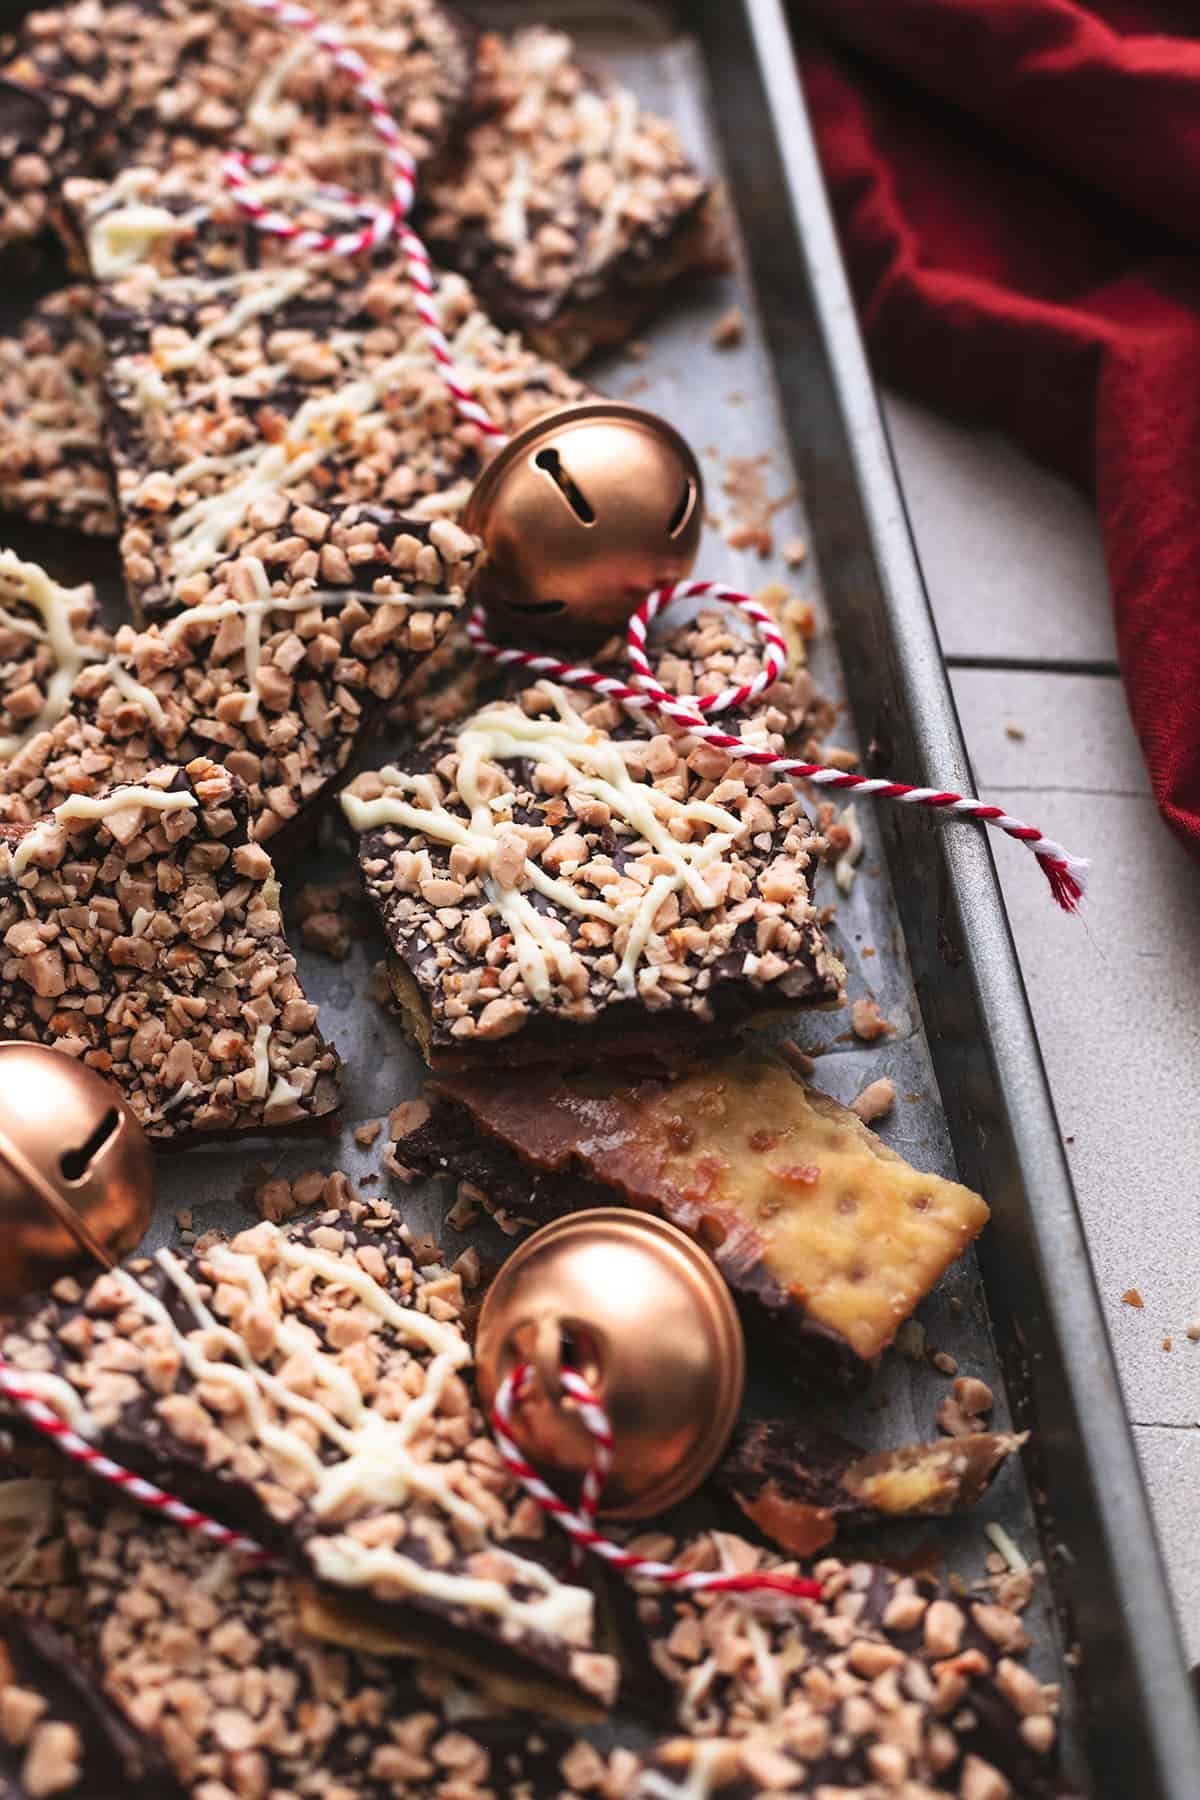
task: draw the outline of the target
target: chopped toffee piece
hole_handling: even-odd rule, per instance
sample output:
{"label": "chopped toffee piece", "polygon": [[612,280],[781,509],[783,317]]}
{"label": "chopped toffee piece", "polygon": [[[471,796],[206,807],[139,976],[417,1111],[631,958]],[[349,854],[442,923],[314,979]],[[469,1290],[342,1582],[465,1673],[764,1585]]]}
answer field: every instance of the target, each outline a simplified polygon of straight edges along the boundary
{"label": "chopped toffee piece", "polygon": [[[658,1745],[629,1791],[640,1800],[699,1800],[725,1793],[733,1800],[780,1790],[821,1800],[950,1794],[969,1800],[1047,1800],[1055,1793],[1058,1687],[1043,1684],[1016,1658],[1029,1642],[1018,1615],[999,1605],[952,1599],[910,1577],[879,1566],[827,1559],[812,1571],[824,1584],[823,1598],[770,1612],[753,1611],[731,1596],[643,1597],[638,1605],[656,1666],[676,1692],[679,1725],[687,1736]],[[762,1566],[795,1568],[731,1535],[714,1533],[687,1546],[681,1559],[692,1566],[740,1571]]]}
{"label": "chopped toffee piece", "polygon": [[115,537],[118,530],[108,457],[104,442],[102,388],[103,345],[93,317],[91,290],[80,284],[45,297],[13,332],[0,338],[0,508],[7,513],[96,536]]}
{"label": "chopped toffee piece", "polygon": [[1005,1460],[1025,1442],[1022,1435],[985,1433],[910,1445],[869,1454],[842,1437],[783,1419],[754,1422],[740,1430],[714,1477],[761,1532],[790,1554],[807,1558],[828,1545],[841,1530],[874,1525],[897,1517],[942,1516],[970,1509],[982,1497]]}
{"label": "chopped toffee piece", "polygon": [[77,1572],[69,1543],[63,1531],[59,1498],[64,1489],[79,1485],[60,1482],[61,1464],[38,1444],[21,1446],[19,1463],[6,1456],[0,1486],[0,1603],[7,1612],[72,1631],[79,1619]]}
{"label": "chopped toffee piece", "polygon": [[236,777],[202,757],[186,765],[152,769],[141,783],[70,798],[34,825],[0,827],[0,1036],[43,1042],[78,1058],[116,1083],[151,1137],[176,1145],[202,1133],[268,1131],[314,1120],[336,1108],[337,1058],[316,1029],[316,1009],[305,997],[281,924],[278,883],[269,855],[249,838],[247,793]]}
{"label": "chopped toffee piece", "polygon": [[36,565],[19,559],[11,550],[0,550],[0,784],[4,784],[5,765],[19,756],[38,735],[56,725],[68,711],[76,682],[84,669],[92,665],[104,666],[112,649],[112,638],[100,622],[94,590],[89,585],[67,590]]}
{"label": "chopped toffee piece", "polygon": [[521,330],[528,340],[571,367],[596,346],[624,341],[659,301],[668,283],[685,272],[725,262],[711,188],[687,158],[672,124],[642,109],[632,94],[581,69],[569,36],[536,26],[517,34],[500,52],[499,81],[509,92],[506,106],[471,129],[449,171],[420,190],[418,223],[436,260],[460,271],[473,282],[492,317]]}
{"label": "chopped toffee piece", "polygon": [[79,1298],[33,1302],[14,1324],[1,1352],[57,1411],[116,1460],[245,1530],[296,1566],[326,1594],[352,1603],[354,1615],[463,1670],[506,1660],[531,1678],[531,1697],[599,1715],[615,1696],[616,1665],[593,1648],[593,1596],[537,1559],[542,1515],[508,1476],[464,1378],[471,1353],[461,1325],[462,1278],[435,1261],[417,1264],[411,1235],[386,1201],[354,1201],[287,1234],[266,1221],[224,1243],[178,1255],[165,1250],[98,1278]]}
{"label": "chopped toffee piece", "polygon": [[[14,743],[19,752],[0,774],[0,819],[35,819],[68,794],[95,793],[119,781],[139,781],[156,763],[216,757],[246,785],[254,839],[302,835],[335,779],[345,772],[414,667],[433,649],[460,604],[475,558],[476,542],[449,520],[405,521],[372,506],[304,506],[279,495],[274,528],[246,546],[246,554],[215,569],[204,599],[142,632],[122,626],[103,661],[88,638],[64,636],[55,702],[77,658],[70,707],[51,730],[55,712],[50,697]],[[18,695],[31,708],[36,690],[23,680]],[[58,592],[58,611],[81,597]],[[0,657],[6,648],[5,615],[0,611]]]}
{"label": "chopped toffee piece", "polygon": [[[116,470],[124,570],[134,608],[152,621],[209,599],[226,557],[256,554],[281,581],[324,587],[349,583],[356,559],[300,529],[293,510],[327,514],[331,504],[367,503],[401,535],[404,515],[433,519],[459,510],[490,448],[482,431],[461,421],[432,357],[399,252],[386,245],[373,258],[316,257],[310,247],[263,235],[239,212],[223,180],[220,156],[210,152],[160,174],[134,166],[109,183],[75,182],[69,190],[100,291],[97,316],[108,354],[111,450]],[[509,432],[581,391],[562,371],[490,324],[460,277],[442,278],[434,302],[460,373],[491,417]],[[304,192],[305,169],[284,164],[272,179],[275,193]],[[324,214],[300,212],[312,222],[329,224]]]}
{"label": "chopped toffee piece", "polygon": [[14,1617],[0,1617],[0,1800],[43,1800],[52,1795],[75,1795],[84,1800],[174,1800],[183,1793],[160,1756],[148,1757],[139,1733],[134,1733],[100,1690],[66,1638],[40,1622],[26,1622]]}
{"label": "chopped toffee piece", "polygon": [[[135,158],[166,168],[196,142],[233,143],[274,154],[302,145],[325,179],[367,182],[377,178],[378,150],[351,85],[325,51],[246,8],[184,0],[72,0],[66,5],[31,10],[0,58],[0,251],[36,238],[47,225],[60,225],[61,183],[75,173],[111,174]],[[476,38],[472,29],[436,0],[329,0],[321,9],[370,63],[408,147],[421,164],[441,153],[471,105],[476,75]]]}
{"label": "chopped toffee piece", "polygon": [[840,994],[842,971],[817,922],[807,876],[820,844],[793,784],[756,780],[756,771],[686,737],[644,734],[613,705],[544,682],[432,738],[405,757],[405,766],[359,776],[343,796],[343,807],[359,838],[359,866],[390,943],[393,988],[407,1027],[434,1068],[612,1055],[658,1062],[697,1054],[706,1025],[722,1031],[771,1006],[832,1003]]}
{"label": "chopped toffee piece", "polygon": [[890,1343],[898,1327],[978,1233],[989,1215],[984,1200],[957,1183],[919,1172],[879,1141],[851,1112],[803,1083],[777,1063],[741,1051],[672,1081],[621,1074],[493,1071],[441,1076],[427,1090],[434,1111],[392,1151],[400,1165],[427,1172],[442,1168],[479,1186],[501,1210],[540,1220],[589,1205],[622,1201],[660,1213],[705,1243],[735,1292],[795,1339],[796,1347],[830,1359],[847,1376],[858,1373]]}

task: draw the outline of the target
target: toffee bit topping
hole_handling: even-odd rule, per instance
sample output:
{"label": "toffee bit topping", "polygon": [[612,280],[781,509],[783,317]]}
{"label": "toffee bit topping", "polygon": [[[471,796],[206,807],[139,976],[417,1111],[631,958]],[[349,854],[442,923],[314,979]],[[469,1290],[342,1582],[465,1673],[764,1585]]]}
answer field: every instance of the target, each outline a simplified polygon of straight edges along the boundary
{"label": "toffee bit topping", "polygon": [[[141,632],[124,625],[101,661],[95,635],[60,626],[59,668],[47,684],[47,701],[0,778],[3,817],[16,823],[35,818],[66,795],[94,793],[118,781],[139,781],[156,763],[214,755],[246,786],[255,839],[269,840],[317,805],[400,689],[407,673],[435,646],[460,604],[474,564],[476,544],[449,521],[394,523],[364,507],[302,507],[284,503],[278,539],[216,569],[205,598]],[[297,530],[321,546],[321,565],[272,560],[273,549]],[[78,597],[57,590],[59,613]],[[5,617],[0,609],[0,654]]]}
{"label": "toffee bit topping", "polygon": [[336,1057],[316,1031],[316,1008],[306,1000],[281,926],[278,885],[269,856],[247,838],[247,795],[235,776],[201,756],[187,764],[152,767],[142,782],[96,795],[72,794],[46,819],[0,841],[0,1032],[60,1048],[116,1082],[150,1135],[177,1138],[212,1130],[273,1129],[328,1112],[336,1103]]}
{"label": "toffee bit topping", "polygon": [[342,797],[347,817],[362,837],[359,864],[390,937],[428,999],[437,1036],[449,1042],[503,1038],[522,1030],[534,1009],[586,1025],[612,1000],[633,999],[648,1012],[684,1010],[709,1018],[714,984],[734,981],[748,991],[798,995],[836,990],[840,967],[822,948],[806,877],[818,843],[793,784],[760,781],[748,766],[666,731],[647,738],[609,702],[594,703],[546,681],[510,700],[486,708],[424,747],[405,772],[392,766],[357,779]]}
{"label": "toffee bit topping", "polygon": [[111,641],[98,619],[94,590],[88,585],[75,589],[66,589],[35,564],[20,560],[11,550],[0,550],[0,765],[17,755],[38,733],[55,724],[66,712],[73,687],[84,666],[103,659]]}
{"label": "toffee bit topping", "polygon": [[[131,594],[150,613],[208,601],[222,559],[245,553],[294,585],[345,586],[364,557],[361,544],[326,540],[329,503],[368,503],[398,531],[400,515],[441,520],[460,509],[489,448],[479,430],[462,422],[429,350],[402,259],[393,246],[383,246],[364,270],[360,259],[316,258],[307,246],[260,235],[240,214],[225,189],[219,155],[206,151],[164,170],[131,166],[110,182],[76,181],[70,192],[101,288],[100,327],[105,339],[124,565]],[[461,278],[443,277],[433,301],[459,373],[491,416],[508,432],[582,392],[561,370],[492,327]],[[439,579],[433,547],[417,541],[415,565],[402,537],[394,568],[429,582]],[[312,171],[300,163],[282,165],[271,192],[304,192]],[[460,532],[442,547],[453,560],[471,552],[470,541]]]}
{"label": "toffee bit topping", "polygon": [[46,1401],[101,1447],[119,1439],[126,1463],[152,1453],[165,1485],[199,1461],[256,1535],[333,1591],[369,1594],[372,1603],[401,1618],[434,1619],[492,1642],[596,1699],[610,1700],[615,1673],[609,1660],[592,1652],[592,1595],[507,1545],[525,1516],[521,1493],[505,1475],[463,1375],[471,1355],[462,1327],[463,1277],[420,1249],[387,1202],[354,1199],[288,1235],[265,1221],[231,1240],[180,1255],[170,1251],[99,1277],[76,1299],[33,1306],[3,1344],[11,1365],[41,1378]]}
{"label": "toffee bit topping", "polygon": [[[0,139],[0,247],[31,239],[57,219],[61,182],[82,169],[108,171],[139,158],[161,168],[194,153],[197,143],[244,141],[276,153],[301,145],[325,180],[368,188],[378,177],[378,144],[365,130],[354,90],[329,53],[307,40],[289,41],[274,24],[245,9],[183,0],[72,1],[31,12],[0,51],[0,75],[17,88],[6,97],[6,129]],[[362,0],[336,0],[331,14],[370,63],[407,146],[421,163],[441,150],[470,98],[475,72],[475,39],[438,0],[391,0],[367,7]]]}
{"label": "toffee bit topping", "polygon": [[0,508],[16,515],[102,537],[115,537],[118,532],[107,453],[104,446],[101,380],[104,347],[94,321],[92,289],[78,285],[45,297],[13,333],[0,338],[0,419],[4,427],[0,453]]}
{"label": "toffee bit topping", "polygon": [[499,55],[499,84],[508,89],[509,105],[471,130],[452,171],[426,188],[420,225],[435,256],[474,280],[493,314],[573,363],[595,342],[624,337],[673,276],[711,253],[708,186],[688,161],[672,124],[640,108],[632,93],[583,71],[569,36],[537,26],[516,34]]}
{"label": "toffee bit topping", "polygon": [[498,1710],[487,1698],[437,1669],[423,1647],[419,1660],[382,1660],[354,1646],[324,1643],[307,1635],[294,1584],[287,1577],[238,1566],[187,1535],[130,1510],[112,1507],[98,1516],[77,1509],[69,1521],[79,1560],[85,1619],[83,1639],[112,1700],[143,1741],[160,1746],[185,1790],[206,1800],[228,1795],[247,1800],[286,1794],[302,1800],[399,1800],[420,1793],[437,1800],[527,1800],[531,1794],[571,1792],[613,1800],[605,1758],[544,1717]]}
{"label": "toffee bit topping", "polygon": [[[1052,1760],[1059,1689],[1041,1683],[1006,1650],[1024,1639],[1018,1618],[1001,1607],[973,1608],[970,1615],[954,1601],[929,1596],[915,1579],[875,1565],[826,1559],[814,1571],[824,1584],[824,1599],[771,1615],[757,1614],[725,1596],[645,1596],[639,1604],[656,1665],[674,1689],[679,1724],[689,1736],[667,1740],[650,1754],[631,1791],[645,1800],[695,1800],[727,1790],[743,1795],[781,1790],[824,1795],[893,1793],[1048,1797],[1054,1792]],[[715,1532],[685,1546],[673,1559],[701,1569],[795,1568],[737,1538]],[[1033,1734],[1024,1729],[1029,1717],[1044,1722]]]}

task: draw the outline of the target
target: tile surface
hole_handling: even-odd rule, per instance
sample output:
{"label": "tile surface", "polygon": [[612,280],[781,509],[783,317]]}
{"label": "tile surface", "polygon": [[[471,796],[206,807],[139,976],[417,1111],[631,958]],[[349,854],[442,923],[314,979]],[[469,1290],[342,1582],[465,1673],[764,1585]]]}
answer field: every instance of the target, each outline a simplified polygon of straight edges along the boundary
{"label": "tile surface", "polygon": [[1189,1659],[1194,1663],[1200,1661],[1200,1554],[1195,1546],[1197,1493],[1200,1489],[1200,1432],[1138,1427],[1135,1437],[1144,1476],[1154,1496],[1158,1529],[1168,1553],[1174,1581],[1176,1607]]}
{"label": "tile surface", "polygon": [[1063,673],[1055,663],[1105,663],[1113,655],[1098,534],[1083,501],[997,440],[965,432],[895,399],[887,405],[901,474],[944,646],[954,660],[1017,657],[1031,666],[1014,671],[960,667],[952,675],[956,701],[983,796],[1004,803],[1094,862],[1083,922],[1057,914],[1023,858],[998,845],[997,862],[1068,1154],[1096,1276],[1191,1659],[1200,1659],[1200,1540],[1195,1525],[1200,1463],[1200,1343],[1187,1339],[1187,1325],[1200,1321],[1200,1110],[1196,1105],[1200,1057],[1200,871],[1158,818],[1116,677]]}
{"label": "tile surface", "polygon": [[883,406],[947,657],[988,657],[1043,662],[1115,663],[1115,651],[1102,549],[1087,502],[1068,484],[1040,470],[997,435],[965,429],[895,396],[887,397]]}

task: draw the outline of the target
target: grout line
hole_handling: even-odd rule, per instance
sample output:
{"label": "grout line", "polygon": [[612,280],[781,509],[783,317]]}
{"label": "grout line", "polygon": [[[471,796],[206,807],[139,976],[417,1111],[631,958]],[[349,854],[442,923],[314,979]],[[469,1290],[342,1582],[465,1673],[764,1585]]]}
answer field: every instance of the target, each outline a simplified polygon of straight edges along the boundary
{"label": "grout line", "polygon": [[1180,1431],[1196,1431],[1200,1421],[1146,1421],[1133,1418],[1130,1423],[1137,1429],[1154,1429]]}
{"label": "grout line", "polygon": [[1091,786],[1058,785],[1046,784],[1018,785],[1003,781],[980,781],[980,787],[985,793],[1022,794],[1058,794],[1100,798],[1129,798],[1153,801],[1152,791],[1146,788],[1126,789],[1099,788]]}
{"label": "grout line", "polygon": [[1040,660],[1016,657],[946,654],[943,661],[949,670],[978,670],[994,672],[1023,672],[1062,675],[1077,675],[1107,677],[1119,677],[1119,668],[1115,661],[1078,659]]}

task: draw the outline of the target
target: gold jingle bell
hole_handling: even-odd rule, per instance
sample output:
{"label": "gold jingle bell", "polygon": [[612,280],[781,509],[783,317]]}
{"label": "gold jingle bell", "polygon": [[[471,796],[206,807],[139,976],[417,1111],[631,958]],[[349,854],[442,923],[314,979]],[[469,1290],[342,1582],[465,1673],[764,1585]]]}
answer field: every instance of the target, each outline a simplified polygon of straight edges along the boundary
{"label": "gold jingle bell", "polygon": [[0,1306],[52,1282],[88,1254],[106,1268],[137,1244],[149,1224],[153,1202],[153,1156],[143,1130],[119,1093],[95,1072],[61,1051],[21,1041],[0,1042]]}
{"label": "gold jingle bell", "polygon": [[609,1417],[615,1443],[614,1461],[598,1507],[601,1518],[637,1519],[659,1512],[692,1492],[720,1458],[735,1424],[745,1384],[745,1355],[741,1326],[730,1293],[713,1262],[684,1232],[654,1216],[615,1206],[565,1216],[535,1233],[505,1262],[487,1294],[479,1319],[476,1348],[479,1390],[489,1410],[500,1384],[523,1362],[535,1373],[512,1416],[510,1430],[523,1453],[547,1480],[573,1495],[592,1461],[593,1441],[558,1379],[564,1365],[579,1374],[599,1398]]}
{"label": "gold jingle bell", "polygon": [[483,542],[486,556],[473,593],[487,611],[493,630],[516,641],[599,643],[623,627],[651,589],[684,578],[695,564],[702,529],[703,487],[699,466],[687,443],[673,427],[653,413],[623,403],[599,400],[572,405],[539,419],[511,439],[479,477],[463,515],[463,525]]}

